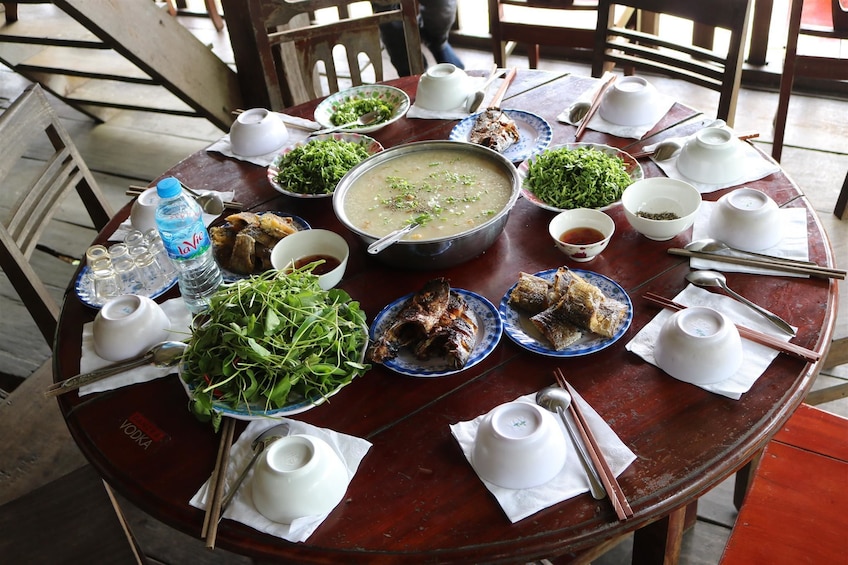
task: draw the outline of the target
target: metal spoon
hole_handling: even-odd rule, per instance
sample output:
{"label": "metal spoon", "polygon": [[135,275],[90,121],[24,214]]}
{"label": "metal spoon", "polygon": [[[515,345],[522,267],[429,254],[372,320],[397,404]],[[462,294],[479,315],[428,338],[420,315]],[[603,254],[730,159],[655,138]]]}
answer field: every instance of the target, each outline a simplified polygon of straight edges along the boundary
{"label": "metal spoon", "polygon": [[348,123],[330,127],[312,132],[310,136],[330,133],[355,126],[358,127],[362,127],[370,125],[378,121],[380,117],[380,113],[377,109],[362,115],[356,120]]}
{"label": "metal spoon", "polygon": [[491,71],[479,90],[469,95],[466,102],[466,109],[468,113],[474,113],[481,105],[485,97],[486,90],[498,75],[497,70],[497,65],[493,64]]}
{"label": "metal spoon", "polygon": [[222,501],[221,505],[220,516],[222,516],[229,505],[249,472],[267,447],[277,440],[289,434],[289,423],[281,423],[269,428],[257,436],[252,442],[251,447],[253,451],[253,455],[249,461],[242,470],[231,488]]}
{"label": "metal spoon", "polygon": [[398,241],[406,235],[421,226],[423,224],[416,222],[412,222],[397,230],[393,231],[371,243],[367,248],[367,252],[370,254],[377,254]]}
{"label": "metal spoon", "polygon": [[222,197],[216,192],[201,194],[186,185],[181,183],[184,189],[192,195],[205,213],[216,215],[220,215],[224,211],[225,207]]}
{"label": "metal spoon", "polygon": [[588,101],[578,101],[569,106],[568,113],[568,120],[573,124],[580,122],[587,114],[591,105]]}
{"label": "metal spoon", "polygon": [[728,287],[725,276],[719,272],[706,270],[692,271],[686,275],[687,281],[698,286],[705,287],[719,287],[729,295],[750,308],[768,320],[777,327],[790,335],[795,336],[796,332],[788,323],[779,317],[742,296]]}
{"label": "metal spoon", "polygon": [[153,346],[145,353],[136,357],[86,373],[80,374],[49,386],[43,394],[48,397],[54,397],[127,370],[149,364],[162,368],[175,366],[180,360],[187,346],[185,342],[171,341],[164,341]]}
{"label": "metal spoon", "polygon": [[785,258],[764,254],[737,249],[732,247],[721,241],[710,238],[703,238],[705,239],[696,240],[689,243],[684,248],[691,251],[710,253],[718,251],[729,250],[763,259],[767,261],[779,262],[796,263],[802,265],[815,265],[816,263],[809,261],[805,261]]}
{"label": "metal spoon", "polygon": [[582,464],[589,480],[591,493],[594,498],[599,500],[605,498],[606,494],[596,470],[593,465],[573,424],[566,415],[565,411],[571,403],[572,398],[568,391],[557,387],[546,387],[538,392],[535,399],[537,404],[550,411],[557,413],[565,426],[576,448]]}

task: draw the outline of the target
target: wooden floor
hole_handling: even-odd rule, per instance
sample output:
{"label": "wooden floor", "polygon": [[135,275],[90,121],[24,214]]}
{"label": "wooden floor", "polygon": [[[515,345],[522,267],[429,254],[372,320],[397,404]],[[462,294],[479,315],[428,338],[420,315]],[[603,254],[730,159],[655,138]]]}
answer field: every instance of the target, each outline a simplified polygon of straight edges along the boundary
{"label": "wooden floor", "polygon": [[[58,111],[110,202],[117,208],[130,200],[124,193],[128,185],[148,182],[189,154],[219,138],[224,133],[203,120],[143,113],[122,112],[104,124],[96,125],[78,113],[57,103]],[[848,167],[848,100],[813,96],[796,96],[792,98],[783,166],[804,190],[828,230],[840,268],[848,265],[848,221],[838,221],[831,212]],[[50,351],[24,311],[4,275],[0,275],[0,388],[12,388],[48,358]],[[128,504],[123,504],[146,554],[156,563],[202,563],[240,564],[252,561],[221,550],[207,551],[198,540],[170,529]],[[732,504],[732,483],[725,482],[700,500],[698,524],[685,536],[681,564],[717,564],[736,514]],[[741,93],[736,126],[739,131],[757,131],[761,134],[756,143],[769,153],[772,136],[771,124],[776,102],[776,93],[745,88]],[[709,91],[656,77],[652,79],[660,88],[706,113],[713,112],[718,98]],[[59,300],[76,267],[42,253],[36,260],[53,281],[53,293]],[[187,18],[184,23],[228,62],[232,60],[225,34],[217,34],[205,18]],[[27,87],[26,81],[0,66],[0,113]],[[493,59],[488,52],[459,49],[467,68],[487,69]],[[70,244],[59,234],[46,242],[54,249],[70,256],[81,256],[86,244]],[[610,565],[629,562],[629,540],[595,562]],[[541,67],[589,74],[587,65],[544,60]],[[848,378],[848,367],[841,367],[820,377],[817,387],[831,380]],[[848,416],[848,399],[821,405],[825,409]],[[841,312],[835,335],[848,336],[848,312]],[[0,476],[0,501],[23,493],[3,492],[3,476]],[[526,57],[513,56],[509,64],[526,67]],[[80,455],[63,463],[72,468],[84,463]],[[0,436],[13,437],[14,430],[1,429]],[[55,233],[62,234],[61,224]]]}

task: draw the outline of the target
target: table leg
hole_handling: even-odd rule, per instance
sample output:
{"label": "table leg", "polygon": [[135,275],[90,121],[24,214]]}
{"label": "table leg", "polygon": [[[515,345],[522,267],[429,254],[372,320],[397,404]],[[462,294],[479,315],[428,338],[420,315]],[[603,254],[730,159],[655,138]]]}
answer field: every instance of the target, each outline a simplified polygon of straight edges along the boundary
{"label": "table leg", "polygon": [[650,524],[634,532],[632,563],[642,565],[675,565],[679,560],[682,538],[684,531],[693,524],[697,516],[697,501],[687,506],[677,509],[666,517]]}
{"label": "table leg", "polygon": [[766,58],[774,0],[755,0],[753,14],[751,22],[751,33],[748,59],[748,63],[754,65],[764,65],[767,63]]}

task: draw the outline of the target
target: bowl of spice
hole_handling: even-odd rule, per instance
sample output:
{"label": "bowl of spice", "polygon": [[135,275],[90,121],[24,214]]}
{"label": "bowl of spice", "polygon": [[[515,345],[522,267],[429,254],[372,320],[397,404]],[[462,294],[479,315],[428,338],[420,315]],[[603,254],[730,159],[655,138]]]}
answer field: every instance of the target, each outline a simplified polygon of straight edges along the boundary
{"label": "bowl of spice", "polygon": [[611,217],[602,211],[595,209],[577,208],[564,211],[555,216],[549,223],[549,233],[558,249],[572,260],[578,262],[584,262],[592,260],[606,248],[615,230],[615,224]]}
{"label": "bowl of spice", "polygon": [[635,230],[650,239],[658,241],[670,240],[690,228],[693,224],[702,199],[698,189],[683,180],[661,177],[654,177],[638,181],[627,187],[622,195],[622,203],[627,220]]}

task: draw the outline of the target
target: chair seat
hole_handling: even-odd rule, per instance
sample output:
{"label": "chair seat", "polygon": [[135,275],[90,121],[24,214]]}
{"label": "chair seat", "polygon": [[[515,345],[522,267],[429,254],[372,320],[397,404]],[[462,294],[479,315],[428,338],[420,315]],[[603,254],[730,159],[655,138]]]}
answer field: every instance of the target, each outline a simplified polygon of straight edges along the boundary
{"label": "chair seat", "polygon": [[848,515],[845,511],[848,497],[848,419],[803,404],[765,449],[751,485],[738,516],[721,561],[722,565],[746,565],[764,563],[772,565],[808,563],[845,563],[848,547]]}

